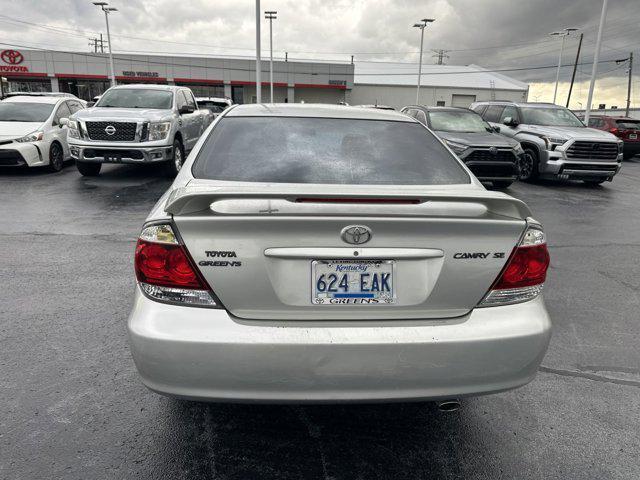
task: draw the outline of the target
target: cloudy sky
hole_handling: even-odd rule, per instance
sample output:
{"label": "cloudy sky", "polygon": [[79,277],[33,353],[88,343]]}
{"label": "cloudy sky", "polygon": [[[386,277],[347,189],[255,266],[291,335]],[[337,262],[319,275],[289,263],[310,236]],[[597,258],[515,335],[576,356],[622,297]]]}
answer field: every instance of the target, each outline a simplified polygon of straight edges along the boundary
{"label": "cloudy sky", "polygon": [[[419,30],[410,26],[422,17],[436,18],[425,33],[425,62],[434,63],[430,49],[448,49],[446,62],[451,65],[477,64],[530,83],[530,100],[552,101],[560,40],[547,34],[568,27],[574,27],[584,34],[583,47],[571,107],[580,107],[586,100],[602,0],[262,0],[262,10],[278,10],[274,31],[275,56],[283,56],[286,50],[291,58],[349,61],[353,54],[356,61],[384,61],[418,63]],[[110,0],[110,4],[120,10],[111,17],[114,51],[252,56],[255,48],[255,0]],[[104,31],[104,17],[91,0],[0,0],[0,45],[89,51],[88,39]],[[616,64],[614,60],[627,58],[630,51],[636,51],[636,71],[640,72],[640,0],[610,0],[594,102],[623,106],[626,99],[626,81],[627,63]],[[558,103],[564,103],[571,75],[571,66],[561,69]],[[578,34],[567,39],[563,64],[571,64],[575,58]],[[640,74],[635,76],[632,103],[640,108]],[[268,46],[267,24],[263,22],[263,50]]]}

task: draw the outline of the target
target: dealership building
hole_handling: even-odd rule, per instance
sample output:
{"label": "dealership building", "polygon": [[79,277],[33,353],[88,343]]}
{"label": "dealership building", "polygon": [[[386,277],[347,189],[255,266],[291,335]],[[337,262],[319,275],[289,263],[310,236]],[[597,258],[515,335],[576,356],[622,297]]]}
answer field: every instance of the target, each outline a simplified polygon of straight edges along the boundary
{"label": "dealership building", "polygon": [[[189,86],[197,96],[229,97],[236,103],[253,103],[256,96],[255,60],[244,58],[123,54],[114,54],[114,70],[118,84],[135,83],[150,83]],[[3,86],[4,91],[39,91],[68,92],[87,100],[103,93],[109,86],[109,60],[107,54],[75,52],[24,50],[3,50],[0,54],[0,76],[4,77]],[[274,101],[279,102],[333,103],[345,102],[345,93],[353,88],[354,65],[349,63],[274,61]],[[269,91],[263,87],[269,86],[269,61],[263,60],[262,69],[263,100],[268,99]]]}
{"label": "dealership building", "polygon": [[[390,105],[397,109],[416,102],[417,65],[404,63],[368,62],[348,63],[317,61],[286,61],[274,60],[274,101],[279,102],[374,104]],[[228,97],[237,103],[252,103],[256,101],[255,60],[246,58],[177,55],[173,56],[129,54],[116,53],[113,58],[117,84],[138,83],[152,83],[187,86],[198,96]],[[107,54],[24,49],[18,50],[0,50],[0,74],[3,91],[42,91],[67,92],[87,100],[103,93],[109,86],[109,59]],[[487,100],[527,100],[528,85],[500,74],[475,66],[423,65],[422,85],[420,91],[420,103],[427,105],[461,106],[466,108],[472,101]],[[269,98],[269,61],[263,59],[262,68],[263,101]]]}

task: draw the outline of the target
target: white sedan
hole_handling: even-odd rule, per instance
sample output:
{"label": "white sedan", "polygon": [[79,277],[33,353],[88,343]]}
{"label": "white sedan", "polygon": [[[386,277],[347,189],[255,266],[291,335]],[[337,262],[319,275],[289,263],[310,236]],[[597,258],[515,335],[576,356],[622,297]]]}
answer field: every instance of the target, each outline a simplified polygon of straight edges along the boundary
{"label": "white sedan", "polygon": [[21,166],[36,167],[45,166],[52,171],[60,171],[63,167],[64,161],[70,158],[69,150],[67,142],[67,129],[60,120],[66,118],[84,107],[81,100],[62,96],[25,96],[10,97],[0,102],[0,167],[12,167]]}

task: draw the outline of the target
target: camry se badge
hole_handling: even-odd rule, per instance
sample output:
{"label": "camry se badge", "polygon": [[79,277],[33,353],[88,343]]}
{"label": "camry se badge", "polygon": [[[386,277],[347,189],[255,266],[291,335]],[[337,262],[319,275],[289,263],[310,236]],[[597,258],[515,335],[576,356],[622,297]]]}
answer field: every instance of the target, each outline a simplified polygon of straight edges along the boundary
{"label": "camry se badge", "polygon": [[352,225],[346,227],[342,229],[341,233],[341,237],[344,242],[351,244],[358,245],[363,244],[369,241],[372,237],[372,233],[370,228],[362,225]]}

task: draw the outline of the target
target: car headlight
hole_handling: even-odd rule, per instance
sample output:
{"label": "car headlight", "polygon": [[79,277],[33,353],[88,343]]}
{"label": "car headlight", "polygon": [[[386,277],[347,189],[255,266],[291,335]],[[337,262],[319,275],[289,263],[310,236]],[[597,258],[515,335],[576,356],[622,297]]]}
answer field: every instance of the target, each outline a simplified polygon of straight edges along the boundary
{"label": "car headlight", "polygon": [[78,122],[74,120],[69,120],[67,124],[68,130],[68,137],[75,138],[77,139],[81,138],[79,130]]}
{"label": "car headlight", "polygon": [[149,123],[149,132],[148,137],[149,141],[154,141],[161,140],[165,139],[168,135],[170,131],[171,127],[171,122],[159,122],[155,123]]}
{"label": "car headlight", "polygon": [[459,154],[463,153],[465,150],[469,148],[467,145],[462,144],[448,140],[445,139],[444,141],[450,149],[454,151],[454,153]]}
{"label": "car headlight", "polygon": [[524,151],[521,145],[519,143],[515,146],[514,147],[514,151],[516,155],[520,155],[524,154]]}
{"label": "car headlight", "polygon": [[21,143],[25,143],[39,141],[43,139],[44,132],[40,131],[36,131],[15,140],[16,141]]}
{"label": "car headlight", "polygon": [[542,138],[545,142],[546,148],[548,150],[553,150],[558,146],[560,146],[567,142],[567,139],[560,138],[554,137],[543,136]]}

